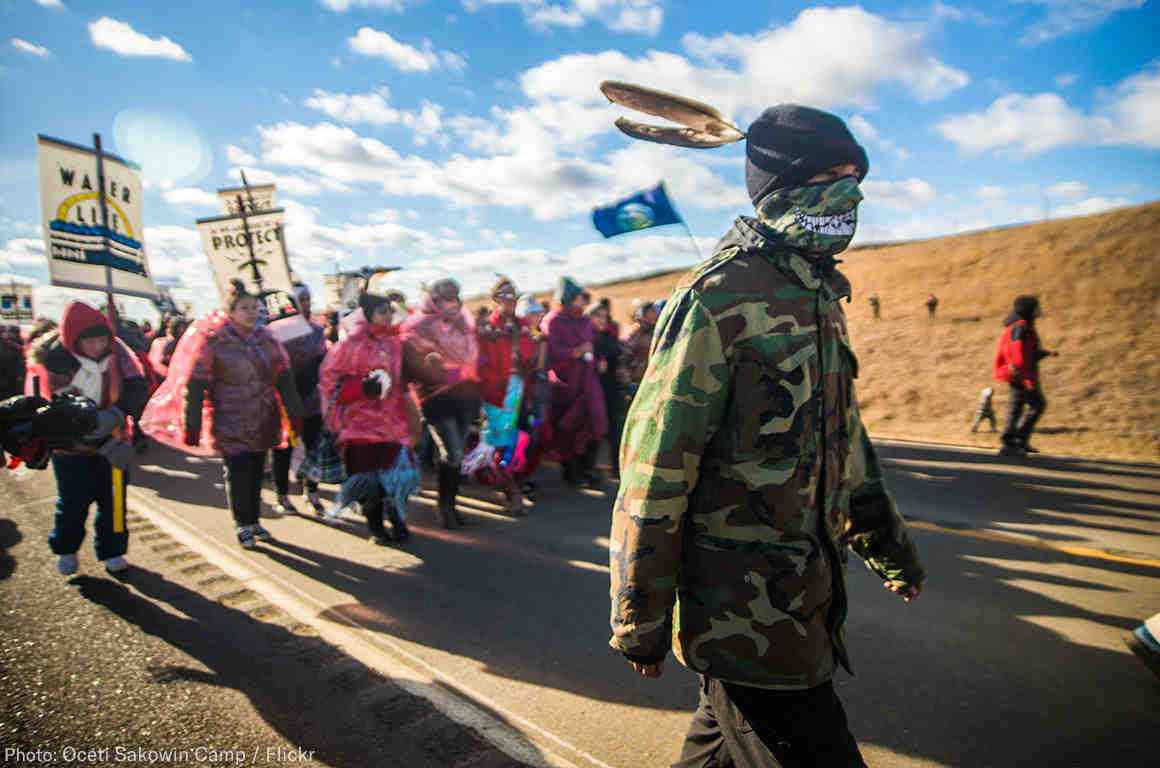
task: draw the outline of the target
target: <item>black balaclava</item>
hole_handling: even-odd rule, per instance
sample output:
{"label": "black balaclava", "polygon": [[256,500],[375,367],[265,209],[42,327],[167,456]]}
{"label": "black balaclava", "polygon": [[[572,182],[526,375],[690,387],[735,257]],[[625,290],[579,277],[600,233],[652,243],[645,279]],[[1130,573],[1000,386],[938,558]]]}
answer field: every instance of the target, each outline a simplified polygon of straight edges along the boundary
{"label": "black balaclava", "polygon": [[776,190],[800,186],[808,179],[836,165],[853,162],[859,169],[858,180],[864,179],[868,171],[868,160],[865,150],[857,142],[841,118],[824,111],[794,104],[782,104],[767,109],[754,121],[747,132],[746,147],[746,181],[749,195],[755,206],[768,194]]}

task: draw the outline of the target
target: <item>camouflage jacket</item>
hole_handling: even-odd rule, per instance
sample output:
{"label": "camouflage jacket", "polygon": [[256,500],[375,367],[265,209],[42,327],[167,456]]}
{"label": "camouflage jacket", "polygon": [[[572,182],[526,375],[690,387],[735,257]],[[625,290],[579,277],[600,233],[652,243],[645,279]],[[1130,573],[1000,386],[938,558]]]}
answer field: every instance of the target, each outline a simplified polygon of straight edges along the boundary
{"label": "camouflage jacket", "polygon": [[766,688],[800,689],[819,685],[831,678],[836,661],[850,669],[841,631],[847,610],[844,570],[848,545],[882,578],[919,586],[925,575],[904,523],[884,487],[877,458],[862,424],[852,388],[858,365],[851,349],[840,299],[849,295],[849,283],[835,270],[821,278],[808,260],[769,241],[754,221],[742,218],[720,242],[714,255],[682,279],[660,318],[649,364],[628,416],[621,452],[621,485],[613,513],[610,550],[612,646],[637,661],[654,662],[664,657],[674,642],[678,659],[690,669],[722,680]]}

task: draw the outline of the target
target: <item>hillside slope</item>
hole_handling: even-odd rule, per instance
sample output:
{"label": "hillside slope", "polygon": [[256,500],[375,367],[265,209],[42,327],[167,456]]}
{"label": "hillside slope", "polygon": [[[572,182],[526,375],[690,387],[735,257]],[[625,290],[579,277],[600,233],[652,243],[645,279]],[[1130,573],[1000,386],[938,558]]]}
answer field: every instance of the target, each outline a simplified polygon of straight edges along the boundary
{"label": "hillside slope", "polygon": [[[854,285],[854,297],[847,310],[861,369],[857,390],[866,423],[874,436],[998,446],[997,434],[970,434],[969,427],[981,388],[990,384],[993,349],[1013,299],[1019,293],[1037,293],[1045,313],[1038,326],[1045,346],[1061,355],[1044,361],[1041,368],[1048,405],[1034,444],[1047,453],[1157,461],[1160,457],[1160,229],[1160,201],[1106,213],[846,252],[842,268]],[[633,296],[666,296],[680,272],[593,288],[594,295],[611,297],[617,318],[624,323]],[[995,403],[1002,430],[1007,399],[1005,385],[998,385]],[[940,299],[937,319],[927,320],[924,301],[931,291]],[[882,319],[874,322],[866,298],[877,291],[882,303]]]}

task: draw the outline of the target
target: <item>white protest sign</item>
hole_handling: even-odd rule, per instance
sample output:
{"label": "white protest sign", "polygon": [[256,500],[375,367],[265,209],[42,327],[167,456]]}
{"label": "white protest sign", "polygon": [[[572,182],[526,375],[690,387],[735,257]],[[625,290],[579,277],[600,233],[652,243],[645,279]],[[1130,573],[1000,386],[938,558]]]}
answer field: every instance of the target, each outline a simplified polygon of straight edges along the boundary
{"label": "white protest sign", "polygon": [[100,205],[96,155],[93,149],[41,135],[38,139],[38,170],[47,257],[51,284],[64,287],[104,291],[152,299],[158,294],[149,268],[143,244],[142,188],[139,167],[112,154],[102,153],[107,226],[103,226]]}
{"label": "white protest sign", "polygon": [[[210,261],[220,295],[224,299],[231,279],[241,279],[250,293],[258,294],[263,291],[280,291],[288,293],[292,290],[292,281],[284,254],[282,240],[282,209],[273,210],[248,216],[224,216],[198,219],[197,224],[204,250]],[[251,243],[253,255],[251,260]]]}
{"label": "white protest sign", "polygon": [[[275,206],[275,184],[269,184],[217,189],[217,193],[221,204],[223,215],[237,215],[244,210],[247,214],[273,210]],[[239,207],[239,196],[242,203]]]}

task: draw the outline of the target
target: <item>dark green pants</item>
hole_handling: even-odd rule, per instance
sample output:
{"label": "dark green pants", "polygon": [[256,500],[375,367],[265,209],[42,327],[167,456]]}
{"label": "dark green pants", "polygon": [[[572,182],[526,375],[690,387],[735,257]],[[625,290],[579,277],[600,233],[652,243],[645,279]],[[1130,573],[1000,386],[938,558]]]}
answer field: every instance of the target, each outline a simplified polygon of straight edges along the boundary
{"label": "dark green pants", "polygon": [[844,710],[830,683],[802,691],[777,691],[725,683],[702,675],[699,705],[688,733],[677,768],[866,768],[856,742],[849,730]]}

